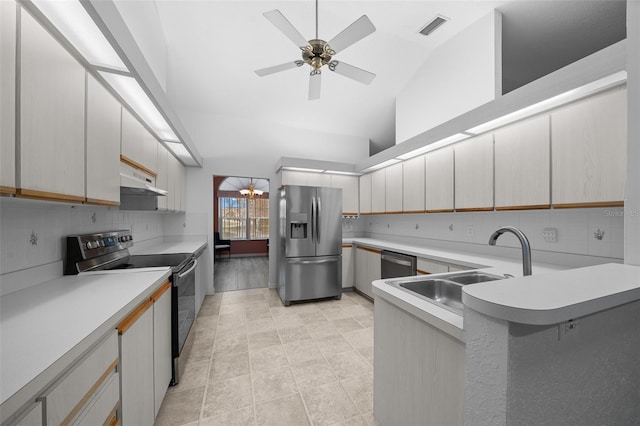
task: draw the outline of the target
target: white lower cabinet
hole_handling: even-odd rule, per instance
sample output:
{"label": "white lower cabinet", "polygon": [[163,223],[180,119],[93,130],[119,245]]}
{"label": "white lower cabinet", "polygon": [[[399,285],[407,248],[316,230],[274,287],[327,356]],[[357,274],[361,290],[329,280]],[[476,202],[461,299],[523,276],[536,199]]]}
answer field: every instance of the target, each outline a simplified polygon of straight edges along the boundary
{"label": "white lower cabinet", "polygon": [[449,271],[449,265],[445,263],[434,261],[429,259],[421,258],[417,258],[417,275],[444,273]]}
{"label": "white lower cabinet", "polygon": [[354,287],[354,263],[352,253],[353,252],[352,245],[348,245],[344,244],[346,245],[342,245],[342,287],[345,288]]}
{"label": "white lower cabinet", "polygon": [[[109,393],[105,399],[101,399],[102,394],[109,388],[115,385],[118,390],[118,375],[116,369],[118,365],[118,339],[115,329],[93,350],[76,363],[74,367],[59,380],[52,385],[39,399],[43,404],[47,425],[69,424],[89,424],[81,421],[87,414],[92,411],[92,418],[99,418],[98,414],[104,415],[100,419],[100,424],[106,422],[119,404],[119,391],[115,393]],[[101,400],[101,407],[108,407],[102,410],[91,410],[97,400]]]}
{"label": "white lower cabinet", "polygon": [[153,356],[154,378],[154,415],[157,416],[159,410],[170,383],[172,370],[171,333],[171,283],[167,282],[152,296],[153,304]]}
{"label": "white lower cabinet", "polygon": [[154,332],[152,301],[149,299],[141,305],[118,326],[118,330],[120,345],[120,367],[121,395],[122,401],[121,406],[122,422],[123,426],[150,426],[154,424],[155,411],[153,349],[153,330]]}
{"label": "white lower cabinet", "polygon": [[373,299],[374,297],[372,287],[372,282],[381,278],[381,259],[380,250],[370,248],[366,247],[356,246],[355,261],[355,287],[364,294]]}
{"label": "white lower cabinet", "polygon": [[374,416],[378,425],[462,425],[466,358],[466,348],[464,343],[382,298],[377,298],[375,307],[374,348]]}

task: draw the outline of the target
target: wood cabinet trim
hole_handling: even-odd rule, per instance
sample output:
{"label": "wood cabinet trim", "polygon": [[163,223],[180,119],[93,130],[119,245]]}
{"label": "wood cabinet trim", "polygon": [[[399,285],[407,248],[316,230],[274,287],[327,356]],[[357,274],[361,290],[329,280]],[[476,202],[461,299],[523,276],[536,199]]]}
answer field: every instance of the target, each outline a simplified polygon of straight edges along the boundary
{"label": "wood cabinet trim", "polygon": [[479,212],[488,211],[492,211],[495,209],[492,207],[484,207],[482,208],[456,208],[455,211],[462,212]]}
{"label": "wood cabinet trim", "polygon": [[422,214],[426,212],[425,210],[413,210],[411,211],[404,211],[401,213],[406,214]]}
{"label": "wood cabinet trim", "polygon": [[352,248],[352,244],[342,244],[342,248]]}
{"label": "wood cabinet trim", "polygon": [[171,285],[170,281],[167,280],[151,297],[151,300],[155,303],[166,291],[170,289]]}
{"label": "wood cabinet trim", "polygon": [[425,213],[447,213],[454,212],[454,210],[452,209],[429,209],[425,211],[427,212]]}
{"label": "wood cabinet trim", "polygon": [[153,301],[150,299],[148,299],[140,305],[126,318],[117,326],[118,334],[123,335],[153,304]]}
{"label": "wood cabinet trim", "polygon": [[65,419],[61,422],[61,426],[68,426],[71,422],[85,405],[90,398],[94,395],[97,390],[107,379],[115,370],[119,362],[119,358],[116,358],[89,390],[70,412]]}
{"label": "wood cabinet trim", "polygon": [[154,177],[154,178],[157,177],[157,172],[154,171],[131,159],[123,155],[120,155],[120,161],[130,166],[150,175]]}
{"label": "wood cabinet trim", "polygon": [[360,246],[356,246],[356,248],[362,250],[378,254],[381,254],[381,250],[371,248],[367,247]]}
{"label": "wood cabinet trim", "polygon": [[104,425],[109,426],[116,426],[120,424],[119,420],[117,416],[117,411],[119,406],[119,402],[117,402],[113,409],[107,417],[107,419],[104,424]]}
{"label": "wood cabinet trim", "polygon": [[356,216],[359,214],[356,212],[342,212],[342,215],[345,216]]}
{"label": "wood cabinet trim", "polygon": [[607,201],[603,202],[596,202],[576,203],[572,203],[552,204],[553,207],[558,209],[571,208],[586,208],[609,207],[624,207],[624,201]]}
{"label": "wood cabinet trim", "polygon": [[546,204],[543,204],[539,205],[534,205],[512,206],[496,206],[495,209],[497,211],[518,210],[525,210],[546,209],[550,209],[552,205]]}
{"label": "wood cabinet trim", "polygon": [[395,215],[399,214],[403,214],[406,212],[402,211],[389,211],[391,212],[386,212],[383,214],[391,214]]}
{"label": "wood cabinet trim", "polygon": [[72,195],[55,193],[51,192],[35,190],[20,188],[16,188],[16,196],[20,198],[38,199],[52,201],[57,201],[77,203],[83,203],[87,200],[85,197]]}
{"label": "wood cabinet trim", "polygon": [[0,185],[0,195],[15,195],[16,193],[16,188],[7,186],[4,186]]}
{"label": "wood cabinet trim", "polygon": [[90,198],[86,198],[86,203],[89,204],[95,205],[114,206],[119,206],[120,202],[115,201],[98,199]]}
{"label": "wood cabinet trim", "polygon": [[430,275],[431,273],[420,269],[416,269],[416,273],[418,274],[425,275]]}

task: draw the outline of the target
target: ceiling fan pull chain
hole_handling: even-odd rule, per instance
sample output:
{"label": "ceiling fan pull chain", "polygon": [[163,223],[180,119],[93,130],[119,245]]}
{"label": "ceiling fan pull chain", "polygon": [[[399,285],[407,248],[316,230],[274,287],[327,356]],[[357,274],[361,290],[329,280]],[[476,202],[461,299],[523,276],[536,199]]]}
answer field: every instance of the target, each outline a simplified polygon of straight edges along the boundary
{"label": "ceiling fan pull chain", "polygon": [[315,38],[318,39],[318,0],[315,1],[316,11],[316,31]]}

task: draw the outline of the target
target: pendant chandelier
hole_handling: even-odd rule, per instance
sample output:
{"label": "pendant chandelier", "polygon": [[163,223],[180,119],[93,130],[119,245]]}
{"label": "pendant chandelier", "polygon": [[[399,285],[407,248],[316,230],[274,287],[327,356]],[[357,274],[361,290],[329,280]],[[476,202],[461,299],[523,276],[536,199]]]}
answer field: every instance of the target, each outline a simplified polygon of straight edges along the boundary
{"label": "pendant chandelier", "polygon": [[253,199],[256,197],[254,196],[259,196],[263,195],[263,191],[255,188],[252,178],[248,187],[249,188],[244,188],[239,191],[242,196],[246,198]]}

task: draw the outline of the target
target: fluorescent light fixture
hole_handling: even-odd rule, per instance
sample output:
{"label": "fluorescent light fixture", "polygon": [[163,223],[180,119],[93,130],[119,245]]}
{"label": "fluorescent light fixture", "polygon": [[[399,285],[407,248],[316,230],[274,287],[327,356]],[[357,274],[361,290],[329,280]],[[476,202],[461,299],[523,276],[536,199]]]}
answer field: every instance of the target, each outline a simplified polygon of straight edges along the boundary
{"label": "fluorescent light fixture", "polygon": [[607,89],[622,83],[627,79],[627,71],[621,71],[598,80],[548,99],[488,122],[467,130],[467,132],[475,134],[481,134],[505,125],[549,110]]}
{"label": "fluorescent light fixture", "polygon": [[32,2],[84,58],[91,65],[103,67],[121,71],[130,72],[79,1],[73,0],[32,0]]}
{"label": "fluorescent light fixture", "polygon": [[341,171],[329,170],[325,170],[325,172],[323,173],[330,174],[340,175],[355,176],[359,176],[363,173],[351,172]]}
{"label": "fluorescent light fixture", "polygon": [[175,134],[164,118],[135,79],[131,77],[102,71],[99,71],[100,74],[140,117],[154,132],[159,139],[166,141],[178,142],[179,138]]}
{"label": "fluorescent light fixture", "polygon": [[285,166],[281,167],[282,170],[295,171],[306,172],[319,173],[323,173],[325,170],[320,169],[308,168],[294,167]]}
{"label": "fluorescent light fixture", "polygon": [[444,146],[449,145],[467,138],[471,136],[463,133],[458,133],[451,136],[422,147],[396,157],[401,160],[406,160],[425,153],[431,151],[435,150]]}
{"label": "fluorescent light fixture", "polygon": [[176,156],[182,160],[183,164],[197,166],[195,161],[189,152],[183,144],[179,142],[164,141],[164,145]]}
{"label": "fluorescent light fixture", "polygon": [[364,170],[363,169],[363,173],[369,172],[383,168],[397,163],[402,161],[396,158],[393,158],[372,166]]}

